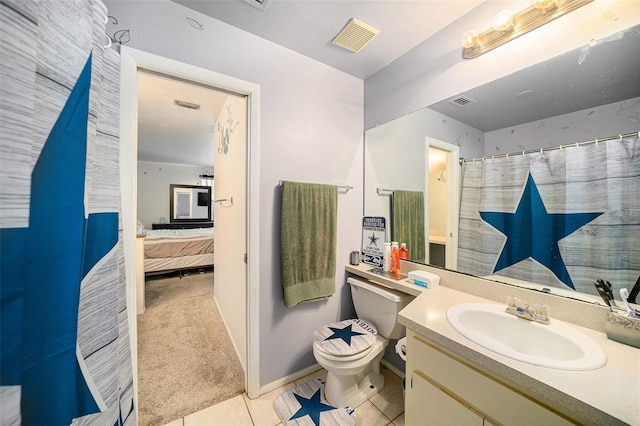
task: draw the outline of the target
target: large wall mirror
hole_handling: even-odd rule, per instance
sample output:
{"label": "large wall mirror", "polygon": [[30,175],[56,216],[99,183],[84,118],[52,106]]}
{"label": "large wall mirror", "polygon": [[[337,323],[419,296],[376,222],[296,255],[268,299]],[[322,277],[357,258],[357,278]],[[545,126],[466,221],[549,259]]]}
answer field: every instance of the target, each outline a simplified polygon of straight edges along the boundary
{"label": "large wall mirror", "polygon": [[[631,185],[618,186],[609,182],[609,192],[618,190],[624,206],[602,214],[608,220],[617,214],[625,217],[619,218],[616,232],[634,237],[625,243],[625,250],[613,251],[616,241],[603,239],[598,243],[587,245],[581,242],[561,245],[562,255],[576,263],[584,262],[586,251],[599,251],[601,258],[616,257],[622,266],[619,275],[601,277],[598,263],[580,265],[588,272],[577,273],[568,266],[572,280],[556,276],[543,267],[535,280],[529,282],[514,278],[513,267],[495,273],[491,270],[473,274],[494,280],[535,289],[551,288],[552,293],[602,304],[593,284],[598,278],[612,279],[613,286],[631,288],[640,274],[640,208],[637,203],[630,206],[624,200],[640,196],[640,151],[637,133],[640,127],[640,24],[593,43],[424,108],[408,115],[365,131],[365,215],[391,218],[389,194],[394,190],[421,191],[425,194],[425,231],[427,244],[441,244],[447,247],[446,257],[427,252],[425,263],[470,273],[458,264],[463,245],[456,225],[463,223],[464,212],[459,209],[463,176],[470,162],[453,165],[449,162],[434,164],[434,147],[467,159],[473,158],[490,168],[491,161],[545,162],[550,168],[559,149],[551,149],[564,144],[566,155],[578,156],[586,152],[586,148],[571,155],[569,150],[598,144],[574,146],[579,142],[611,139],[599,145],[608,147],[590,170],[599,169],[606,163],[624,162],[635,178]],[[527,189],[520,185],[512,187],[502,184],[499,171],[489,185],[496,186],[493,197],[521,196]],[[441,212],[444,208],[454,224],[447,227],[445,219],[437,218],[434,208]],[[443,192],[449,193],[449,200],[437,201],[431,196]],[[541,264],[534,258],[525,264],[526,268],[538,268]],[[506,241],[497,237],[494,246],[501,251]],[[546,155],[534,158],[532,151],[543,149]],[[594,200],[585,199],[581,207],[587,210]],[[570,199],[572,189],[560,190]],[[619,145],[621,154],[612,153]],[[588,177],[591,171],[584,169],[583,174]]]}
{"label": "large wall mirror", "polygon": [[202,222],[211,222],[211,186],[199,186],[170,184],[170,222],[175,223]]}

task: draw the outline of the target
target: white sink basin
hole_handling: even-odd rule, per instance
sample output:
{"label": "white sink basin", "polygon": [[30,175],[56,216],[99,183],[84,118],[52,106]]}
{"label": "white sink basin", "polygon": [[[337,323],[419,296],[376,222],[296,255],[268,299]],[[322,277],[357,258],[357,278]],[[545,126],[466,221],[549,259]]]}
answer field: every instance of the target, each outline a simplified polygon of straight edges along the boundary
{"label": "white sink basin", "polygon": [[447,311],[447,319],[454,329],[470,340],[492,351],[508,357],[539,366],[565,370],[587,370],[599,368],[606,363],[606,355],[596,343],[583,333],[565,323],[552,319],[551,324],[546,325],[520,318],[505,312],[505,307],[501,305],[480,303],[467,303],[453,306]]}

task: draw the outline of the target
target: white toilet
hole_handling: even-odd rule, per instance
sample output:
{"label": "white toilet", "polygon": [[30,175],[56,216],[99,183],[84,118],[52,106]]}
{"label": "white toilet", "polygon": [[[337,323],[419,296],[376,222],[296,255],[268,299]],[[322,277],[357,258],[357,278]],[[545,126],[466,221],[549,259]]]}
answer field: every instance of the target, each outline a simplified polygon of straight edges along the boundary
{"label": "white toilet", "polygon": [[318,329],[314,333],[313,353],[318,363],[328,371],[327,381],[325,387],[325,399],[334,407],[356,407],[376,393],[384,387],[384,379],[380,371],[380,363],[389,340],[402,338],[406,328],[397,322],[398,313],[412,300],[412,296],[359,279],[351,277],[346,281],[350,284],[354,304],[358,319],[347,320],[327,325]]}

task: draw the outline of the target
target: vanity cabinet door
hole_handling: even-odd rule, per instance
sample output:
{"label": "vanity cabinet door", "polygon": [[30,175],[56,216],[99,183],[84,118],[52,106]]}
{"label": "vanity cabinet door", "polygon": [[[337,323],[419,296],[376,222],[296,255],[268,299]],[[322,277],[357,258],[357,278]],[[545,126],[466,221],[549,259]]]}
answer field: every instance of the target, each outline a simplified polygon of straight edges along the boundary
{"label": "vanity cabinet door", "polygon": [[[411,330],[407,330],[407,371],[411,373],[414,380],[414,387],[408,389],[408,397],[405,415],[407,419],[415,419],[416,423],[408,424],[420,424],[421,419],[412,412],[422,412],[424,406],[429,403],[416,388],[416,376],[419,376],[438,388],[445,390],[447,395],[464,407],[473,407],[473,411],[486,418],[488,425],[492,421],[499,424],[510,425],[572,425],[573,423],[523,394],[512,389],[486,373],[478,370],[467,363],[447,353],[436,344],[432,343]],[[446,421],[439,424],[457,424],[451,418],[445,417]],[[449,413],[443,410],[443,416]]]}
{"label": "vanity cabinet door", "polygon": [[418,372],[413,372],[411,376],[411,388],[408,393],[407,410],[405,421],[407,425],[449,425],[472,426],[482,426],[484,418],[448,394],[442,389],[431,383]]}

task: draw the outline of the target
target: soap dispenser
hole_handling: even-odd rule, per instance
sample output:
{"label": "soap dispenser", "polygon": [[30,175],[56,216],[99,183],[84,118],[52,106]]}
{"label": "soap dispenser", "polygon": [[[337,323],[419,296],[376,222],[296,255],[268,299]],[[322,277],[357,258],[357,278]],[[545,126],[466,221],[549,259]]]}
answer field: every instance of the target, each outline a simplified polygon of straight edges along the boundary
{"label": "soap dispenser", "polygon": [[409,255],[407,247],[406,248],[406,243],[401,243],[399,251],[399,255],[400,259],[407,260],[408,260]]}
{"label": "soap dispenser", "polygon": [[392,271],[391,270],[391,243],[386,242],[384,243],[383,262],[383,271],[388,272]]}
{"label": "soap dispenser", "polygon": [[400,255],[399,251],[398,242],[392,242],[391,247],[391,272],[394,274],[399,274],[400,272]]}

